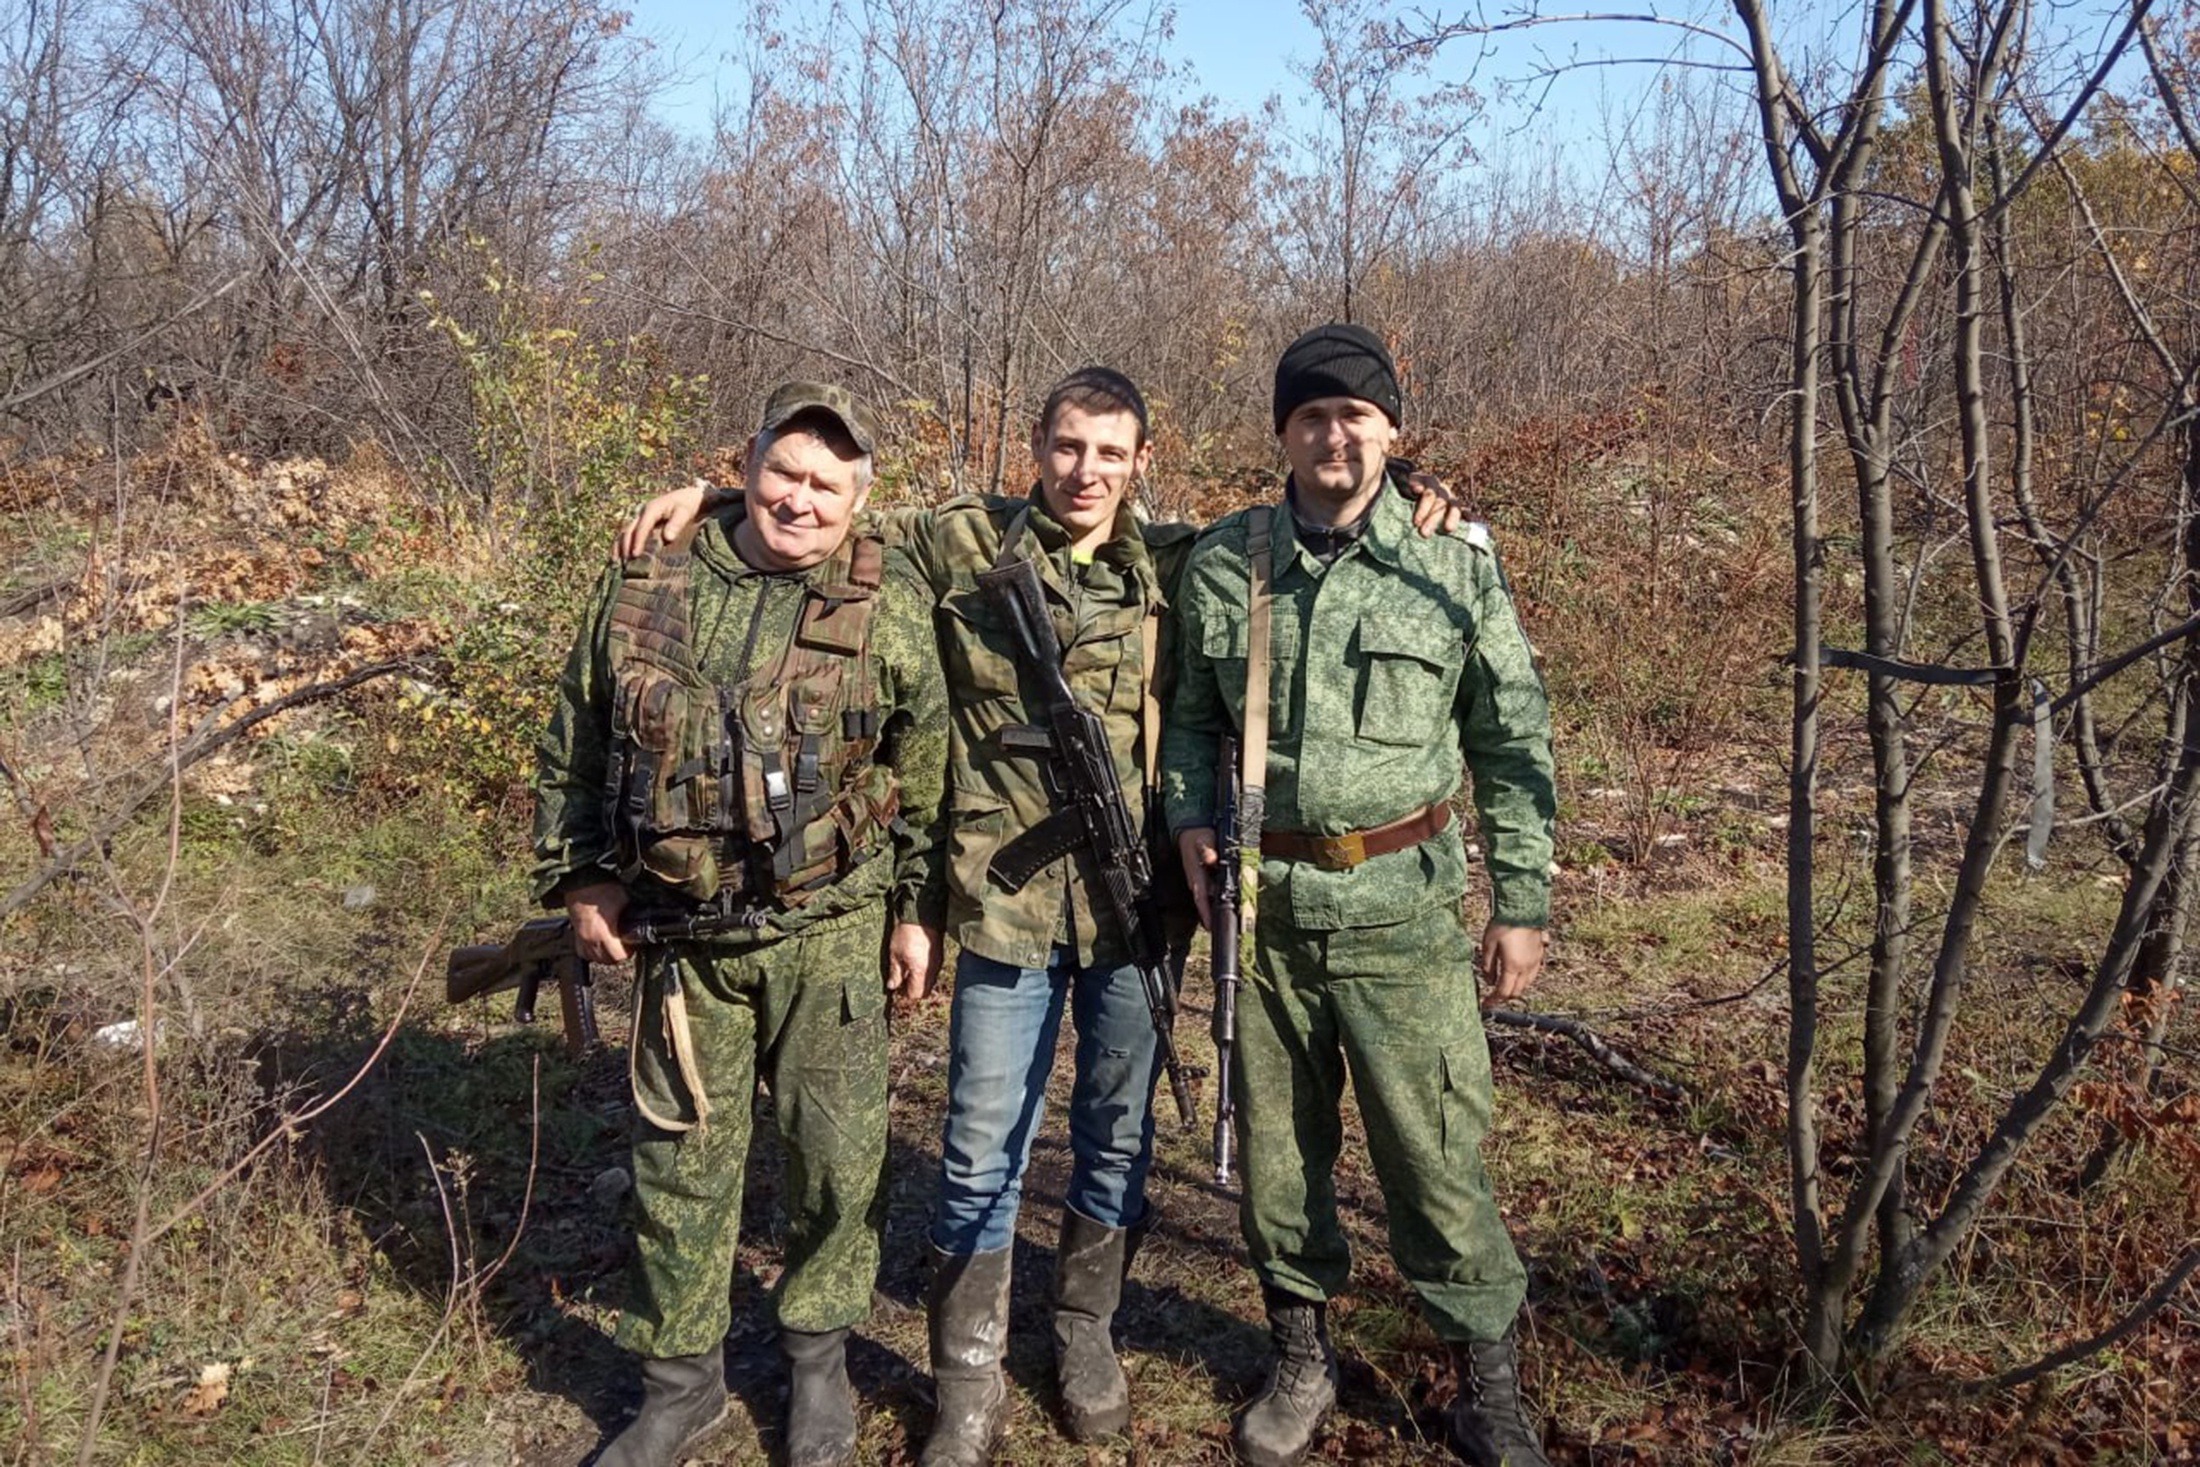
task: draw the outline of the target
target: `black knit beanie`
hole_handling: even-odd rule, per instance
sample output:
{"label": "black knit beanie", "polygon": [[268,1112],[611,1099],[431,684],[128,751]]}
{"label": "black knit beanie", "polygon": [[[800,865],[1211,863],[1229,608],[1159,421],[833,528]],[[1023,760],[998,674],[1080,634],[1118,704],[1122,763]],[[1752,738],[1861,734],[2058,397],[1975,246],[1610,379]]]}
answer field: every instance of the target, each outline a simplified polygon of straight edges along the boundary
{"label": "black knit beanie", "polygon": [[1276,366],[1273,409],[1275,430],[1280,433],[1291,412],[1302,403],[1325,397],[1342,396],[1369,401],[1381,409],[1395,427],[1401,422],[1401,396],[1394,364],[1378,335],[1355,324],[1332,323],[1307,331],[1285,349]]}

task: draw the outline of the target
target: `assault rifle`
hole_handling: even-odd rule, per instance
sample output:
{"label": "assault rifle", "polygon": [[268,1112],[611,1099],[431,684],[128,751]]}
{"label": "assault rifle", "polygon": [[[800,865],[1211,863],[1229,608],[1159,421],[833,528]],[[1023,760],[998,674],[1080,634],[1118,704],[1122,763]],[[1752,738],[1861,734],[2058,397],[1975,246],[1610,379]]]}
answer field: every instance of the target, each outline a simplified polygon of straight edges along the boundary
{"label": "assault rifle", "polygon": [[[454,1004],[516,988],[514,1019],[523,1024],[533,1023],[540,989],[546,977],[558,985],[564,1036],[570,1053],[577,1057],[599,1042],[589,964],[573,948],[571,919],[565,917],[542,917],[525,922],[509,941],[456,948],[447,961],[446,1000]],[[621,935],[632,947],[755,929],[763,920],[757,912],[704,908],[691,912],[628,911],[621,920]]]}
{"label": "assault rifle", "polygon": [[1196,1114],[1187,1073],[1173,1040],[1175,996],[1160,919],[1152,900],[1152,865],[1144,842],[1133,824],[1101,717],[1077,704],[1062,666],[1062,652],[1045,606],[1042,586],[1034,563],[1019,557],[975,576],[980,591],[1001,611],[1011,630],[1015,660],[1041,688],[1043,724],[1038,729],[1004,730],[1004,744],[1044,753],[1054,814],[1004,847],[994,860],[993,873],[1012,894],[1055,859],[1081,846],[1091,853],[1107,908],[1127,941],[1139,976],[1180,1121],[1190,1127]]}
{"label": "assault rifle", "polygon": [[589,964],[574,950],[570,919],[562,917],[543,917],[525,922],[507,943],[473,945],[454,949],[447,962],[446,999],[453,1004],[516,987],[515,1019],[522,1024],[533,1023],[541,983],[548,976],[557,983],[567,1048],[576,1057],[598,1042]]}
{"label": "assault rifle", "polygon": [[1214,824],[1217,856],[1210,893],[1210,966],[1214,990],[1212,1028],[1216,1057],[1218,1102],[1212,1140],[1215,1185],[1226,1188],[1232,1181],[1234,1102],[1231,1073],[1236,1037],[1237,998],[1242,978],[1240,948],[1242,901],[1242,837],[1238,789],[1238,740],[1227,732],[1221,737],[1216,774]]}

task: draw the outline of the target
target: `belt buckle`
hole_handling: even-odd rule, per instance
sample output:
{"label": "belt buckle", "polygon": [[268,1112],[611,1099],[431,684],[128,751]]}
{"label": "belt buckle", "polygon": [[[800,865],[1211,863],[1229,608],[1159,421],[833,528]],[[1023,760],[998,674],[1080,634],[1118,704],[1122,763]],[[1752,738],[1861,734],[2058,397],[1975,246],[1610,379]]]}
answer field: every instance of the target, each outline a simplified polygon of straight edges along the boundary
{"label": "belt buckle", "polygon": [[1332,871],[1349,870],[1367,860],[1364,832],[1352,831],[1341,835],[1321,837],[1317,844],[1315,863],[1321,869]]}

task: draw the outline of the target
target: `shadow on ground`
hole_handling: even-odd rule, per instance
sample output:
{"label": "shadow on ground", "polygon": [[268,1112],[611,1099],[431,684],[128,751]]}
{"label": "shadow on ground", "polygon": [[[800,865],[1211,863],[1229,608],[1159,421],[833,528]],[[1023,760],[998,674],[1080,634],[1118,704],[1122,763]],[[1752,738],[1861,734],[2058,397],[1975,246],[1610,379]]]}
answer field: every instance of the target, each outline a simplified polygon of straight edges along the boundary
{"label": "shadow on ground", "polygon": [[[471,1298],[462,1286],[454,1310],[509,1346],[521,1362],[497,1414],[512,1421],[514,1459],[543,1467],[574,1467],[639,1404],[636,1366],[610,1339],[632,1247],[623,1185],[629,1119],[623,1046],[608,1044],[577,1061],[567,1058],[554,1024],[529,1028],[491,1021],[471,1035],[409,1024],[350,1096],[304,1136],[304,1153],[401,1285],[439,1309],[452,1296],[454,1239],[461,1283],[511,1253]],[[1235,1198],[1213,1187],[1201,1162],[1205,1146],[1164,1136],[1150,1190],[1159,1221],[1124,1295],[1117,1327],[1142,1405],[1134,1461],[1228,1461],[1227,1417],[1259,1384],[1268,1342],[1237,1234]],[[864,1410],[863,1462],[913,1461],[932,1417],[922,1305],[929,1274],[928,1222],[937,1171],[938,1075],[922,1023],[898,1036],[884,1259],[871,1317],[851,1344],[850,1369]],[[747,1463],[778,1459],[785,1386],[768,1303],[786,1225],[781,1201],[784,1157],[767,1097],[759,1094],[726,1354],[728,1382],[741,1408],[701,1460]],[[1003,1461],[1121,1461],[1121,1451],[1090,1458],[1053,1424],[1049,1318],[1055,1238],[1069,1162],[1057,1105],[1035,1148],[1016,1245],[1007,1367],[1017,1395],[1015,1428]],[[271,1088],[341,1084],[375,1043],[364,1004],[336,995],[297,1015],[296,1037],[263,1052],[263,1081]],[[1334,1446],[1365,1435],[1395,1450],[1429,1428],[1424,1380],[1391,1378],[1348,1351]],[[1372,1188],[1345,1187],[1348,1227],[1360,1260],[1361,1306],[1410,1312],[1410,1299],[1382,1260],[1381,1210]]]}

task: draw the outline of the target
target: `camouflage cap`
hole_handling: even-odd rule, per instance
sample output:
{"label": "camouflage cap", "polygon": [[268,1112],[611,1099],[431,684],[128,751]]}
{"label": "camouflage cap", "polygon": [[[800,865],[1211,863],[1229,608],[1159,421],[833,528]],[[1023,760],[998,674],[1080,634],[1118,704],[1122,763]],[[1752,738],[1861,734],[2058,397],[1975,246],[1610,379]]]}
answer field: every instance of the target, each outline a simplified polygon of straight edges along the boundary
{"label": "camouflage cap", "polygon": [[874,454],[879,434],[876,419],[868,407],[845,387],[808,381],[795,380],[782,383],[771,392],[764,407],[759,432],[773,432],[804,412],[819,411],[830,415],[841,424],[863,454]]}

